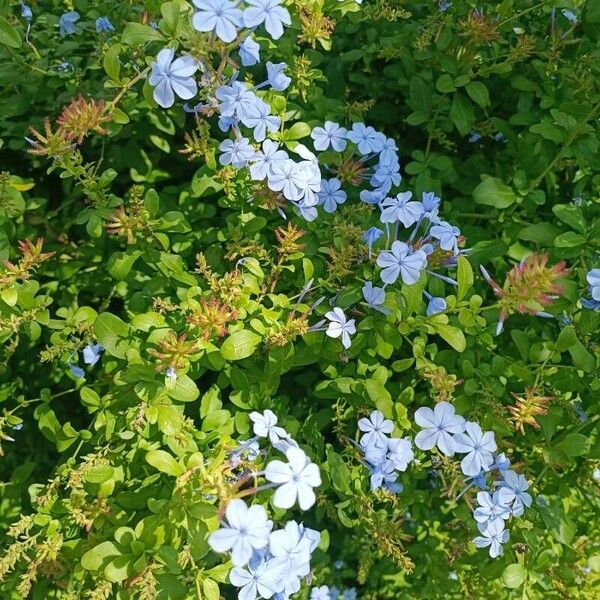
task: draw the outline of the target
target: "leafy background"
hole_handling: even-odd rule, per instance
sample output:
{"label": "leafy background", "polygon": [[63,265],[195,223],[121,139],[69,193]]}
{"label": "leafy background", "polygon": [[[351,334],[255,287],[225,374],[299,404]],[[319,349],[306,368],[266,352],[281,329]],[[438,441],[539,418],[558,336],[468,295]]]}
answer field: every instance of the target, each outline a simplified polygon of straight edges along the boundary
{"label": "leafy background", "polygon": [[[598,264],[600,245],[600,181],[598,173],[600,4],[596,1],[559,3],[509,0],[484,3],[482,17],[474,17],[475,3],[456,0],[444,11],[436,2],[368,1],[290,3],[336,20],[333,35],[326,28],[310,38],[301,19],[266,54],[291,65],[292,90],[277,100],[297,122],[287,141],[302,140],[327,118],[347,125],[361,119],[398,140],[406,189],[437,192],[444,200],[443,217],[459,225],[472,251],[459,274],[459,297],[450,297],[447,322],[425,318],[419,284],[396,291],[401,323],[366,317],[349,352],[341,354],[339,343],[312,332],[279,347],[264,345],[269,333],[281,330],[305,282],[313,276],[319,283],[314,295],[340,293],[343,307],[357,301],[369,266],[353,263],[353,273],[331,273],[328,247],[347,252],[351,210],[338,221],[292,222],[304,231],[302,245],[277,268],[277,213],[247,207],[248,182],[241,173],[229,180],[216,171],[212,155],[191,161],[179,152],[196,123],[179,109],[158,110],[145,83],[126,90],[104,136],[91,136],[80,148],[87,171],[53,166],[46,158],[28,154],[24,137],[80,94],[111,101],[169,40],[187,40],[184,2],[85,2],[30,2],[35,16],[28,44],[18,2],[0,1],[0,258],[17,261],[16,240],[44,238],[44,251],[55,253],[30,280],[2,286],[0,395],[3,442],[0,526],[6,541],[0,565],[3,597],[232,598],[219,557],[209,552],[205,534],[216,527],[215,506],[199,498],[208,477],[190,483],[181,478],[198,464],[200,454],[215,469],[232,439],[248,437],[250,410],[272,408],[325,474],[316,509],[304,519],[325,534],[314,563],[316,583],[357,588],[360,598],[459,598],[465,595],[510,598],[596,598],[599,584],[598,524],[598,313],[579,309],[587,271]],[[347,437],[355,437],[357,419],[377,407],[394,420],[399,433],[411,433],[413,410],[449,393],[458,411],[495,432],[498,444],[533,484],[534,505],[513,528],[504,556],[494,561],[469,543],[475,532],[467,501],[452,502],[463,484],[455,465],[426,456],[402,477],[404,492],[394,500],[373,496]],[[197,272],[196,255],[201,251],[217,274],[233,273],[237,259],[250,256],[242,275],[227,281],[239,313],[225,338],[205,341],[185,358],[184,374],[170,388],[149,352],[170,332],[194,334],[183,318],[207,289],[205,274]],[[495,338],[494,294],[477,272],[481,263],[501,281],[510,266],[532,252],[548,252],[551,264],[565,259],[571,272],[551,321],[523,315],[510,317],[504,332]],[[507,408],[529,386],[553,398],[538,427],[515,432]],[[131,206],[136,200],[147,212],[130,245],[124,236],[108,235],[106,227],[119,205]],[[68,358],[93,338],[107,348],[101,363],[79,380],[69,371]],[[82,14],[78,36],[58,37],[59,14],[73,7]],[[109,38],[95,35],[93,21],[108,13],[118,32]],[[156,36],[133,25],[162,19]],[[175,308],[157,311],[156,297]],[[562,8],[575,12],[576,23],[563,15]],[[262,291],[275,280],[274,292]]]}

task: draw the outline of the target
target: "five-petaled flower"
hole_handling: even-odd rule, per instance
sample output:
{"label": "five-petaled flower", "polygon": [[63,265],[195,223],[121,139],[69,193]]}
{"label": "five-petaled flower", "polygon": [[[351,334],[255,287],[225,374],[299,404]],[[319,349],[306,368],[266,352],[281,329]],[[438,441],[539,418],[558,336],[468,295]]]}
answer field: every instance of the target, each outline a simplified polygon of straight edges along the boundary
{"label": "five-petaled flower", "polygon": [[326,335],[333,338],[340,338],[345,349],[348,349],[351,345],[350,335],[356,333],[355,320],[353,319],[347,320],[346,316],[342,309],[336,306],[332,311],[327,312],[325,316],[330,322],[326,331]]}
{"label": "five-petaled flower", "polygon": [[373,445],[380,448],[387,448],[388,442],[387,434],[391,433],[394,427],[393,422],[385,417],[381,411],[376,410],[372,412],[369,418],[361,418],[358,422],[358,428],[365,433],[361,438],[361,446],[366,447]]}
{"label": "five-petaled flower", "polygon": [[196,60],[188,56],[184,56],[174,60],[175,50],[166,47],[157,54],[156,61],[152,65],[152,69],[149,79],[149,84],[155,87],[153,94],[155,100],[162,108],[169,108],[175,103],[175,95],[185,100],[190,99],[196,95],[198,90],[196,82],[192,77],[198,68]]}
{"label": "five-petaled flower", "polygon": [[408,285],[412,285],[418,281],[422,270],[427,266],[427,254],[422,250],[412,250],[411,246],[398,240],[393,243],[390,251],[384,251],[379,254],[377,258],[377,265],[382,267],[381,276],[382,281],[387,284],[392,284],[401,276],[403,282]]}
{"label": "five-petaled flower", "polygon": [[470,476],[476,476],[483,470],[487,469],[494,461],[493,453],[497,448],[493,432],[488,431],[484,433],[479,425],[474,422],[466,422],[464,433],[457,433],[454,437],[454,443],[455,451],[459,453],[465,453],[466,455],[461,462],[461,468],[464,474]]}
{"label": "five-petaled flower", "polygon": [[289,26],[291,23],[291,18],[287,9],[281,6],[283,0],[245,0],[249,6],[244,10],[243,17],[245,27],[254,28],[264,23],[265,28],[273,39],[279,39],[284,33],[284,25]]}
{"label": "five-petaled flower", "polygon": [[194,15],[192,19],[193,26],[197,31],[204,32],[214,32],[223,42],[231,42],[236,38],[238,31],[243,25],[243,13],[234,2],[227,0],[193,0],[194,5],[199,9]]}
{"label": "five-petaled flower", "polygon": [[415,440],[416,446],[422,450],[429,450],[436,446],[447,456],[452,456],[456,450],[454,440],[451,434],[458,434],[464,431],[465,425],[465,418],[455,414],[455,410],[454,406],[447,402],[438,402],[433,410],[427,407],[420,407],[415,413],[415,420],[417,424],[425,428],[416,435]]}
{"label": "five-petaled flower", "polygon": [[485,523],[478,524],[478,527],[482,535],[475,538],[473,541],[476,547],[480,548],[489,547],[489,553],[490,557],[495,558],[501,555],[503,551],[502,545],[508,541],[509,537],[509,531],[504,529],[504,524],[502,520],[498,520],[489,524]]}

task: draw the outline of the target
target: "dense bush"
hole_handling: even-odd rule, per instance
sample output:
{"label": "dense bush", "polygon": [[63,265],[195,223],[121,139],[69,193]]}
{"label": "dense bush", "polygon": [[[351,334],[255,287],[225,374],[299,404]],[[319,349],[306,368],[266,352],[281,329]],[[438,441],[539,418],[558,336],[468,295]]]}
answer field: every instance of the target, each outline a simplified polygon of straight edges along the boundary
{"label": "dense bush", "polygon": [[0,335],[4,343],[0,365],[1,517],[0,592],[3,598],[310,598],[316,600],[422,598],[597,598],[600,587],[599,485],[600,241],[600,2],[422,2],[395,0],[193,0],[0,2]]}

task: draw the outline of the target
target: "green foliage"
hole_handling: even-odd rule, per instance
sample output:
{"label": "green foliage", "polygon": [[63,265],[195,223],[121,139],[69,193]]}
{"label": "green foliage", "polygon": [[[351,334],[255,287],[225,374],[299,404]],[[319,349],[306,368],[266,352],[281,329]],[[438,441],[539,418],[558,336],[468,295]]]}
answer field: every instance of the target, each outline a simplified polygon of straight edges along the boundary
{"label": "green foliage", "polygon": [[[266,60],[288,62],[293,83],[287,92],[267,92],[286,125],[276,136],[288,149],[309,141],[312,128],[332,119],[346,126],[365,120],[398,141],[404,188],[441,195],[443,220],[458,224],[471,252],[457,261],[455,290],[432,278],[386,288],[388,316],[366,310],[360,288],[375,276],[359,234],[372,213],[355,201],[310,223],[294,215],[287,225],[269,202],[247,202],[256,191],[247,174],[216,164],[217,135],[201,117],[156,107],[146,76],[157,52],[167,44],[207,52],[189,26],[191,4],[181,1],[36,3],[30,32],[18,2],[0,0],[0,259],[10,261],[0,273],[0,464],[1,598],[234,598],[227,578],[231,564],[210,550],[207,540],[232,493],[227,452],[252,435],[249,412],[270,408],[322,471],[316,508],[296,518],[323,533],[312,563],[316,584],[358,589],[359,598],[597,598],[600,580],[598,519],[600,312],[582,309],[578,300],[588,292],[584,274],[597,264],[600,250],[600,59],[600,5],[597,1],[552,3],[510,0],[485,4],[483,17],[474,16],[472,2],[455,0],[446,12],[437,3],[386,0],[286,2],[295,17],[290,31],[276,42],[259,35]],[[503,556],[494,560],[473,545],[475,491],[455,500],[465,485],[457,463],[438,453],[419,453],[420,464],[402,474],[403,493],[369,492],[369,475],[350,440],[357,439],[356,421],[376,408],[393,421],[396,435],[414,435],[414,410],[441,400],[452,401],[460,413],[495,432],[497,444],[530,482],[534,504],[513,526]],[[478,271],[482,263],[498,279],[532,253],[548,253],[551,266],[564,259],[570,272],[549,319],[513,313],[500,336],[494,336],[500,302]],[[52,129],[63,108],[79,96],[104,102],[101,122],[60,158],[28,152],[32,128],[45,137],[44,118]],[[359,324],[350,349],[311,328],[330,308],[320,297],[333,298]],[[83,34],[60,38],[58,16],[72,7],[81,13]],[[423,289],[446,299],[447,310],[427,317]],[[81,350],[97,342],[105,349],[97,365],[82,365]],[[93,22],[109,14],[117,32],[97,35]],[[562,7],[577,12],[576,24],[563,17]],[[331,39],[324,14],[337,22]],[[524,407],[543,407],[528,419]]]}

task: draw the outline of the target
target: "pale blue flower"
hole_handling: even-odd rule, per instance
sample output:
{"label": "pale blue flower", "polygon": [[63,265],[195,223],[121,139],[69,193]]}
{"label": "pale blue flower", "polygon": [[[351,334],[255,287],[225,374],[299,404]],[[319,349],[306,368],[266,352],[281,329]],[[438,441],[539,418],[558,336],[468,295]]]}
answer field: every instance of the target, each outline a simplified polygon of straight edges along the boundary
{"label": "pale blue flower", "polygon": [[318,588],[313,588],[311,591],[310,600],[330,600],[331,596],[330,595],[330,590],[328,586],[324,585]]}
{"label": "pale blue flower", "polygon": [[268,177],[272,174],[272,169],[275,164],[282,161],[289,160],[288,154],[284,151],[279,149],[279,144],[268,139],[263,142],[262,150],[257,151],[253,159],[250,168],[250,174],[253,180],[257,181],[261,181]]}
{"label": "pale blue flower", "polygon": [[484,433],[479,425],[474,422],[467,422],[465,425],[465,433],[457,433],[453,440],[455,452],[467,454],[461,461],[461,469],[464,474],[470,476],[474,476],[487,469],[494,461],[493,453],[497,448],[493,432],[489,431]]}
{"label": "pale blue flower", "polygon": [[392,223],[401,222],[406,229],[418,221],[423,214],[424,210],[421,202],[413,201],[409,201],[412,197],[412,191],[398,193],[395,198],[387,198],[381,203],[382,211],[380,220],[384,223]]}
{"label": "pale blue flower", "polygon": [[512,503],[512,514],[517,517],[523,515],[525,507],[530,507],[532,503],[532,496],[527,492],[529,485],[525,477],[511,470],[507,470],[503,475],[503,480],[495,482],[499,487],[498,492],[504,501],[508,503]]}
{"label": "pale blue flower", "polygon": [[264,23],[266,29],[273,39],[278,39],[284,34],[284,25],[288,26],[291,25],[291,18],[287,9],[281,6],[283,0],[245,0],[248,5],[243,14],[244,23],[246,27],[254,28]]}
{"label": "pale blue flower", "polygon": [[355,320],[353,319],[347,320],[342,308],[336,307],[331,311],[327,312],[324,317],[330,321],[326,334],[326,335],[333,338],[341,338],[341,341],[344,348],[348,349],[351,345],[350,335],[356,333]]}
{"label": "pale blue flower", "polygon": [[59,33],[61,37],[65,37],[72,34],[76,33],[76,24],[80,17],[79,13],[75,11],[70,11],[61,15],[59,22]]}
{"label": "pale blue flower", "polygon": [[474,130],[472,132],[471,130],[468,140],[469,143],[475,143],[482,139],[482,135],[478,132]]}
{"label": "pale blue flower", "polygon": [[387,184],[385,187],[373,190],[361,190],[359,195],[362,202],[369,204],[380,204],[383,200],[391,187],[391,183],[388,187]]}
{"label": "pale blue flower", "polygon": [[372,281],[367,281],[365,285],[363,286],[362,291],[364,299],[368,306],[386,315],[390,314],[391,310],[383,306],[385,299],[385,289],[378,287],[374,287]]}
{"label": "pale blue flower", "polygon": [[358,422],[358,428],[365,434],[360,438],[361,445],[367,447],[372,445],[379,448],[387,449],[388,445],[388,440],[387,435],[393,431],[394,426],[392,421],[385,418],[381,411],[376,410],[371,413],[370,418],[361,418]]}
{"label": "pale blue flower", "polygon": [[204,32],[214,32],[223,42],[231,42],[236,38],[238,31],[243,25],[243,14],[234,2],[227,0],[193,0],[193,4],[199,9],[194,15],[192,19],[193,26],[197,31]]}
{"label": "pale blue flower", "polygon": [[364,231],[362,235],[362,239],[367,243],[368,247],[368,256],[371,260],[372,251],[372,247],[375,242],[383,235],[383,231],[379,228],[372,226],[368,230]]}
{"label": "pale blue flower", "polygon": [[100,17],[96,19],[95,25],[97,33],[106,32],[114,32],[115,29],[110,21],[108,17],[104,16],[105,17]]}
{"label": "pale blue flower", "polygon": [[69,365],[69,367],[74,376],[78,378],[82,378],[85,376],[85,372],[81,367],[74,365]]}
{"label": "pale blue flower", "polygon": [[487,524],[488,526],[496,521],[500,521],[500,525],[504,526],[504,521],[510,517],[510,508],[508,504],[507,497],[504,497],[498,492],[491,494],[485,491],[477,492],[477,501],[479,506],[474,511],[473,516],[478,523]]}
{"label": "pale blue flower", "polygon": [[259,596],[262,598],[271,598],[277,591],[280,586],[280,580],[284,576],[286,568],[285,561],[278,559],[262,560],[256,565],[248,566],[247,569],[238,567],[234,567],[229,574],[229,579],[231,583],[240,589],[238,597],[241,600],[254,600]]}
{"label": "pale blue flower", "polygon": [[175,96],[185,100],[190,99],[197,94],[197,84],[193,77],[198,68],[198,64],[192,57],[184,56],[174,60],[175,50],[166,48],[159,52],[156,58],[156,62],[152,63],[152,69],[148,82],[154,89],[153,96],[158,105],[164,108],[169,108],[175,103]]}
{"label": "pale blue flower", "polygon": [[267,81],[263,84],[257,86],[257,88],[262,87],[265,85],[269,85],[273,90],[281,92],[288,88],[292,80],[284,72],[288,65],[284,62],[275,64],[267,60],[266,66],[267,70]]}
{"label": "pale blue flower", "polygon": [[331,213],[335,212],[339,204],[343,204],[347,200],[347,195],[345,191],[341,189],[341,184],[340,180],[336,178],[332,178],[331,180],[323,180],[321,183],[321,189],[318,194],[320,202],[323,205],[324,209],[327,213]]}
{"label": "pale blue flower", "polygon": [[287,463],[278,460],[274,460],[268,463],[265,470],[265,478],[269,481],[278,485],[273,497],[273,503],[276,507],[286,509],[290,508],[297,502],[301,510],[307,510],[317,501],[313,488],[321,485],[321,480],[319,468],[316,464],[312,463],[302,449],[291,446],[286,453]]}
{"label": "pale blue flower", "polygon": [[428,299],[428,303],[426,311],[427,316],[431,316],[442,312],[447,309],[447,304],[444,298],[440,297],[434,297],[424,290],[423,293],[426,297]]}
{"label": "pale blue flower", "polygon": [[600,301],[600,268],[596,268],[589,271],[586,276],[586,279],[590,286],[589,290],[593,300]]}
{"label": "pale blue flower", "polygon": [[388,440],[388,459],[393,465],[396,470],[405,471],[408,467],[409,463],[413,461],[414,455],[411,442],[409,438],[392,438]]}
{"label": "pale blue flower", "polygon": [[577,16],[573,11],[566,9],[562,9],[561,12],[564,17],[568,20],[573,23],[577,23]]}
{"label": "pale blue flower", "polygon": [[439,207],[441,203],[441,199],[436,196],[434,192],[423,192],[422,197],[422,202],[424,210],[425,211],[424,216],[430,220],[437,219],[439,212]]}
{"label": "pale blue flower", "polygon": [[170,367],[166,369],[165,374],[165,378],[166,376],[169,380],[173,381],[177,380],[177,372],[175,368],[174,367]]}
{"label": "pale blue flower", "polygon": [[343,600],[356,600],[357,598],[357,592],[355,588],[350,588],[343,591]]}
{"label": "pale blue flower", "polygon": [[95,343],[97,344],[89,344],[84,348],[82,352],[84,363],[93,366],[98,362],[104,349],[101,344]]}
{"label": "pale blue flower", "polygon": [[314,149],[320,151],[324,151],[328,149],[330,145],[335,151],[340,152],[345,150],[347,143],[346,138],[347,134],[347,130],[338,124],[331,121],[326,121],[323,127],[315,127],[310,134],[314,142]]}
{"label": "pale blue flower", "polygon": [[395,241],[390,251],[381,252],[377,258],[377,265],[382,267],[381,276],[382,281],[387,284],[393,283],[401,276],[403,282],[408,285],[416,283],[420,277],[421,271],[424,270],[427,264],[427,257],[424,251],[420,250],[413,251],[411,247],[405,243],[400,241]]}
{"label": "pale blue flower", "polygon": [[219,146],[221,153],[219,157],[219,163],[222,165],[232,165],[239,168],[247,165],[255,156],[255,150],[249,143],[248,137],[234,140],[228,139],[223,141]]}
{"label": "pale blue flower", "polygon": [[[225,133],[231,129],[239,125],[239,121],[236,117],[228,116],[230,117],[223,116],[219,116],[218,122],[218,126],[221,131]],[[184,108],[185,110],[185,105]]]}
{"label": "pale blue flower", "polygon": [[391,162],[385,165],[378,165],[370,179],[370,184],[375,187],[385,195],[390,191],[393,186],[398,186],[402,179],[399,170],[399,163],[395,162]]}
{"label": "pale blue flower", "polygon": [[234,565],[240,567],[246,565],[250,559],[254,550],[265,548],[269,542],[269,535],[273,526],[273,522],[269,520],[265,508],[261,505],[255,505],[248,507],[243,500],[237,498],[230,501],[225,512],[228,524],[223,526],[209,536],[208,541],[211,548],[217,552],[231,551],[231,559]]}
{"label": "pale blue flower", "polygon": [[297,165],[293,160],[289,159],[279,161],[273,164],[268,179],[268,185],[271,190],[275,191],[279,191],[283,193],[284,197],[291,201],[299,201],[302,197],[302,193],[299,187],[300,183],[297,176]]}
{"label": "pale blue flower", "polygon": [[504,529],[504,524],[499,521],[497,521],[489,525],[485,524],[478,524],[478,527],[482,535],[472,540],[476,547],[480,548],[489,547],[489,553],[490,557],[495,558],[501,555],[503,552],[502,544],[506,543],[509,538],[509,531]]}
{"label": "pale blue flower", "polygon": [[363,155],[380,152],[383,148],[385,143],[385,136],[370,126],[367,126],[363,123],[354,123],[351,130],[347,134],[347,139],[357,145],[359,152]]}
{"label": "pale blue flower", "polygon": [[247,36],[239,48],[239,53],[242,65],[247,67],[255,65],[260,62],[260,45],[254,40],[252,36]]}
{"label": "pale blue flower", "polygon": [[370,489],[375,490],[390,484],[394,484],[398,476],[398,475],[392,462],[388,460],[385,460],[369,468],[371,472],[370,483]]}
{"label": "pale blue flower", "polygon": [[241,120],[245,115],[247,110],[255,104],[259,99],[253,91],[249,90],[245,83],[235,81],[229,86],[221,86],[216,91],[216,98],[220,101],[219,110],[220,114],[225,117],[234,117]]}
{"label": "pale blue flower", "polygon": [[438,402],[433,410],[428,407],[421,407],[415,413],[415,420],[417,424],[423,428],[415,437],[415,443],[418,448],[422,450],[430,450],[436,445],[446,456],[451,456],[456,452],[455,441],[451,434],[458,434],[463,432],[465,428],[465,419],[461,416],[455,414],[455,409],[453,405],[447,402]]}
{"label": "pale blue flower", "polygon": [[27,21],[31,21],[33,17],[33,14],[31,9],[28,5],[21,2],[20,7],[21,5],[21,16]]}
{"label": "pale blue flower", "polygon": [[398,157],[397,153],[398,149],[395,140],[392,138],[386,138],[382,145],[379,156],[379,165],[384,166],[398,163]]}
{"label": "pale blue flower", "polygon": [[456,227],[444,221],[441,221],[437,224],[432,226],[429,233],[433,237],[439,240],[440,246],[443,250],[452,251],[456,254],[458,253],[458,236],[460,236],[460,230]]}
{"label": "pale blue flower", "polygon": [[272,133],[278,130],[281,122],[280,118],[271,114],[271,108],[266,102],[259,100],[246,109],[242,118],[242,122],[246,127],[253,128],[253,134],[255,141],[262,142],[266,137],[267,131]]}

